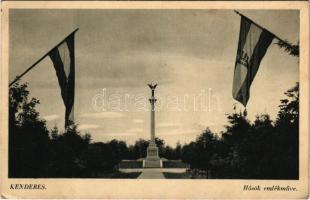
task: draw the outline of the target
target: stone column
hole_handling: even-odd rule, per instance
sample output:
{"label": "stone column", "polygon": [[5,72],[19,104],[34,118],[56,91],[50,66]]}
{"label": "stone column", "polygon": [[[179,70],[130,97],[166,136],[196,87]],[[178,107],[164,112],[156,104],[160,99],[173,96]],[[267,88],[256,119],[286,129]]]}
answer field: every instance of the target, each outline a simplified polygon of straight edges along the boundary
{"label": "stone column", "polygon": [[151,136],[150,140],[151,138],[151,143],[154,143],[155,145],[155,103],[156,101],[155,97],[151,97],[149,100],[151,105],[151,110],[150,115],[151,113],[150,120],[150,130]]}
{"label": "stone column", "polygon": [[148,84],[151,90],[151,96],[149,100],[150,102],[151,107],[150,114],[150,141],[149,145],[147,149],[147,156],[145,162],[145,167],[149,167],[158,168],[160,167],[160,159],[158,153],[158,149],[155,142],[155,104],[157,99],[155,97],[155,89],[157,85],[158,84],[152,85],[153,84]]}

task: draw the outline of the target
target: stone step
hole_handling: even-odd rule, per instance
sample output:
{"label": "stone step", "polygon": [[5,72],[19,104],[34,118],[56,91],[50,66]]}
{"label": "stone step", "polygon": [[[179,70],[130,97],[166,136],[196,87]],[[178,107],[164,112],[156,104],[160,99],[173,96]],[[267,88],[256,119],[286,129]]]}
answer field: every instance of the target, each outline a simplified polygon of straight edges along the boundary
{"label": "stone step", "polygon": [[161,159],[157,156],[147,156],[146,160],[151,161],[157,161]]}
{"label": "stone step", "polygon": [[145,160],[145,168],[160,168],[160,160],[159,159],[157,160]]}

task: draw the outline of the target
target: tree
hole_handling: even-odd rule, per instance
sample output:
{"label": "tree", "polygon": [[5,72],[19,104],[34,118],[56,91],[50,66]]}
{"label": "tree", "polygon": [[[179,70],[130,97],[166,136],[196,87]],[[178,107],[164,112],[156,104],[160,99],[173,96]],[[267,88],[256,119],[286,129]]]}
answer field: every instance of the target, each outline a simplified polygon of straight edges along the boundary
{"label": "tree", "polygon": [[134,160],[135,159],[142,158],[146,157],[147,153],[147,149],[149,142],[143,139],[138,139],[140,140],[136,141],[133,147]]}
{"label": "tree", "polygon": [[296,124],[294,125],[298,124],[299,120],[299,83],[296,83],[296,85],[287,91],[285,94],[287,97],[287,99],[284,99],[280,100],[281,104],[279,106],[280,110],[278,114],[278,117],[276,123],[279,125],[281,123]]}
{"label": "tree", "polygon": [[181,159],[182,158],[183,162],[189,163],[191,168],[204,170],[207,171],[209,170],[211,166],[210,162],[212,157],[215,152],[215,147],[216,147],[215,143],[217,142],[216,139],[215,135],[213,134],[209,128],[207,128],[203,133],[196,138],[195,142],[191,142],[190,144],[186,145],[183,146]]}
{"label": "tree", "polygon": [[15,83],[9,90],[9,177],[23,178],[30,177],[39,177],[44,176],[47,163],[49,159],[49,155],[48,152],[50,144],[49,140],[48,131],[44,120],[39,119],[39,114],[35,109],[36,105],[40,102],[34,98],[29,99],[29,92],[27,88],[27,84],[23,84]]}
{"label": "tree", "polygon": [[182,146],[180,142],[178,141],[176,145],[175,152],[175,158],[173,159],[180,159],[181,158],[182,150]]}
{"label": "tree", "polygon": [[296,85],[287,91],[285,94],[287,98],[281,100],[280,109],[279,114],[278,112],[278,117],[275,123],[275,133],[278,139],[277,142],[277,146],[282,147],[278,151],[279,156],[277,158],[277,162],[281,164],[281,168],[278,169],[277,173],[278,177],[290,179],[298,179],[299,175],[298,171],[299,167],[299,83],[296,83]]}
{"label": "tree", "polygon": [[123,141],[119,141],[115,139],[111,140],[111,141],[107,143],[113,151],[114,162],[117,163],[118,163],[123,159],[125,159],[128,153],[128,151],[127,144]]}
{"label": "tree", "polygon": [[274,142],[274,128],[272,124],[273,123],[269,115],[265,114],[257,115],[255,120],[248,132],[244,137],[240,148],[238,153],[243,160],[242,170],[239,175],[244,178],[251,178],[251,179],[255,178],[268,179],[268,177],[272,177],[272,171],[274,170],[272,165],[269,165],[273,162]]}
{"label": "tree", "polygon": [[292,44],[287,41],[278,41],[277,43],[280,48],[282,48],[291,55],[297,57],[299,57],[299,42],[295,45]]}
{"label": "tree", "polygon": [[159,155],[161,158],[163,156],[165,143],[164,140],[156,137],[155,140],[156,146],[158,147]]}
{"label": "tree", "polygon": [[89,144],[87,150],[83,153],[82,158],[84,159],[82,159],[86,167],[86,177],[96,177],[100,176],[101,173],[105,174],[113,172],[114,168],[119,162],[115,157],[115,153],[113,148],[112,147],[112,146],[107,143],[99,142]]}
{"label": "tree", "polygon": [[64,133],[59,133],[57,128],[52,129],[51,134],[51,141],[50,152],[51,158],[50,158],[47,170],[50,177],[81,177],[85,172],[86,168],[83,155],[85,151],[87,151],[91,138],[89,134],[81,135],[77,129],[77,125],[73,124],[67,128]]}

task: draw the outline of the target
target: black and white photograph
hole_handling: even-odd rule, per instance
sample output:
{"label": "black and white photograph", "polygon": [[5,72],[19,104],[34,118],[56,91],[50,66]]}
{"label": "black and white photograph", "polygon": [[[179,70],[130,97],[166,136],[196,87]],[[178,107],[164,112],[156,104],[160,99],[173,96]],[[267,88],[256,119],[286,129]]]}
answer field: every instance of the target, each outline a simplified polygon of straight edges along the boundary
{"label": "black and white photograph", "polygon": [[[301,28],[300,9],[226,9],[213,8],[205,9],[185,9],[115,8],[111,9],[43,8],[8,8],[8,35],[7,108],[8,130],[7,179],[53,180],[64,179],[76,180],[153,179],[171,181],[176,179],[187,180],[266,180],[297,181],[301,179],[300,164],[300,96],[302,81],[300,74]],[[293,192],[300,189],[288,184],[257,186],[253,184],[244,184],[240,190],[245,191],[257,190],[287,192]],[[308,84],[308,77],[303,81]]]}

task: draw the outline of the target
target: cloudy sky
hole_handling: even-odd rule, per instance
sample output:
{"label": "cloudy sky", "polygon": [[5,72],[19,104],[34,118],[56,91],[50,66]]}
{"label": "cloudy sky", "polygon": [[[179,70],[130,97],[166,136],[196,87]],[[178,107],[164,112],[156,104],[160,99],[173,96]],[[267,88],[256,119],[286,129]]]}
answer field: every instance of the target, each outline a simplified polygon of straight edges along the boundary
{"label": "cloudy sky", "polygon": [[[132,143],[139,138],[149,139],[149,104],[148,99],[150,92],[146,84],[153,81],[159,83],[156,92],[159,107],[156,115],[156,136],[165,139],[166,143],[173,145],[178,141],[182,143],[191,141],[207,127],[219,133],[227,123],[226,114],[233,112],[233,105],[237,103],[237,109],[244,109],[232,97],[232,80],[238,40],[240,17],[231,10],[24,10],[10,10],[9,17],[10,38],[9,80],[12,80],[73,30],[79,28],[75,39],[76,65],[76,85],[75,120],[81,132],[90,132],[94,141],[105,141],[117,138]],[[299,78],[298,59],[287,54],[276,45],[272,44],[262,62],[251,88],[251,96],[247,106],[248,116],[252,121],[258,113],[268,113],[274,119],[278,110],[279,100],[284,97],[283,93],[297,82]],[[64,107],[61,97],[56,75],[51,61],[48,56],[21,80],[28,82],[31,95],[39,99],[41,103],[38,107],[41,117],[46,119],[50,128],[56,125],[61,129],[64,125]],[[295,44],[299,39],[299,11],[253,10],[239,10],[244,14],[280,37]]]}

